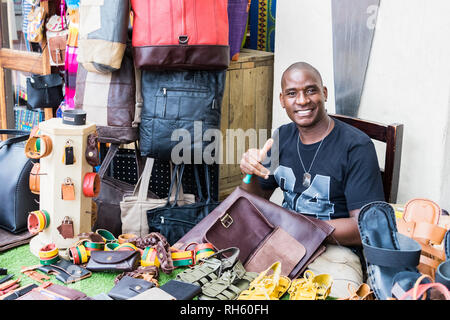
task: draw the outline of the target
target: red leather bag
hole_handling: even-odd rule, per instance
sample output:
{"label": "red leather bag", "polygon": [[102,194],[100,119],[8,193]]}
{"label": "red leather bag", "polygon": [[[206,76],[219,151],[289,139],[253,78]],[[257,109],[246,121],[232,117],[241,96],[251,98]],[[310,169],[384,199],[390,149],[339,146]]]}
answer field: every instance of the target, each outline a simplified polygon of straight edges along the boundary
{"label": "red leather bag", "polygon": [[131,0],[132,10],[134,15],[133,24],[132,44],[136,67],[155,70],[168,69],[225,70],[228,66],[230,61],[229,42],[229,29],[227,7],[229,1],[225,0]]}

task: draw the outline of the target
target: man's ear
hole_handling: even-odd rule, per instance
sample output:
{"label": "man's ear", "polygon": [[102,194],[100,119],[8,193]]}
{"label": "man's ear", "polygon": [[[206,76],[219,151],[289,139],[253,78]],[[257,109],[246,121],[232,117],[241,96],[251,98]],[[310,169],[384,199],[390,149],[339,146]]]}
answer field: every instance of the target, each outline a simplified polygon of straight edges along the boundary
{"label": "man's ear", "polygon": [[325,99],[325,101],[327,101],[328,95],[328,91],[326,86],[323,87],[323,92]]}
{"label": "man's ear", "polygon": [[284,108],[285,108],[283,101],[283,95],[280,91],[279,100],[280,98],[280,103],[283,109]]}

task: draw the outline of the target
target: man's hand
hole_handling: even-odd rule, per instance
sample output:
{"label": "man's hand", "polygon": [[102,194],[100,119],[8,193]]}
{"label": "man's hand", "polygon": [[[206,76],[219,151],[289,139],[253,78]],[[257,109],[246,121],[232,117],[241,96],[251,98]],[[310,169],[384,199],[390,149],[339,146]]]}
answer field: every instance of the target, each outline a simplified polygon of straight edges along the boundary
{"label": "man's hand", "polygon": [[271,148],[273,144],[274,140],[271,138],[266,141],[266,142],[262,149],[257,149],[253,148],[244,153],[240,162],[240,167],[241,171],[245,174],[250,174],[259,176],[267,179],[270,173],[271,172],[260,163],[267,157],[267,153]]}

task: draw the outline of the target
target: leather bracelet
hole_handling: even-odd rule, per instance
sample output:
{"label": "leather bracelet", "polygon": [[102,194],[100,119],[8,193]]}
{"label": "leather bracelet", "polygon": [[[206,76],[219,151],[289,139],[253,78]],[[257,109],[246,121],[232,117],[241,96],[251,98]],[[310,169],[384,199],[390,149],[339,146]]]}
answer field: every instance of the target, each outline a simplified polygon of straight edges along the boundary
{"label": "leather bracelet", "polygon": [[122,243],[124,244],[119,244],[119,246],[116,246],[118,247],[113,250],[117,251],[137,251],[137,247],[131,243]]}
{"label": "leather bracelet", "polygon": [[118,240],[119,244],[128,243],[133,243],[131,244],[135,245],[135,241],[129,241],[138,237],[134,234],[128,233],[127,234],[123,234],[119,235]]}
{"label": "leather bracelet", "polygon": [[151,247],[146,247],[143,252],[141,259],[141,266],[154,266],[159,267],[160,265],[160,263],[157,257],[157,252],[155,248]]}
{"label": "leather bracelet", "polygon": [[171,255],[174,267],[188,266],[192,266],[195,265],[194,251],[192,250],[188,250],[190,251],[175,251],[171,252]]}
{"label": "leather bracelet", "polygon": [[27,221],[28,229],[31,234],[36,234],[42,231],[49,226],[50,222],[50,217],[47,211],[43,210],[37,210],[29,213]]}
{"label": "leather bracelet", "polygon": [[74,264],[83,264],[87,262],[88,262],[89,256],[88,258],[88,253],[84,245],[80,245],[73,247],[69,248],[69,257]]}
{"label": "leather bracelet", "polygon": [[96,242],[86,241],[84,245],[86,249],[88,256],[90,256],[92,251],[103,251],[104,249],[105,243],[103,242]]}
{"label": "leather bracelet", "polygon": [[207,257],[215,253],[213,245],[210,243],[206,243],[204,244],[200,244],[196,246],[194,250],[195,256],[195,262],[197,263],[202,259]]}
{"label": "leather bracelet", "polygon": [[103,239],[106,243],[111,242],[117,242],[117,240],[113,234],[109,231],[105,229],[97,229],[95,233],[99,234]]}
{"label": "leather bracelet", "polygon": [[110,242],[105,244],[105,249],[103,250],[108,251],[114,251],[119,245],[119,243],[114,242]]}
{"label": "leather bracelet", "polygon": [[83,185],[83,194],[87,197],[94,197],[94,198],[98,196],[100,192],[100,178],[98,174],[94,172],[87,172],[84,178]]}
{"label": "leather bracelet", "polygon": [[49,244],[44,247],[38,252],[39,258],[46,259],[55,257],[55,256],[59,254],[58,249],[54,243],[50,243],[52,244]]}
{"label": "leather bracelet", "polygon": [[49,265],[54,264],[59,261],[59,256],[54,257],[49,259],[40,259],[40,264],[43,265]]}
{"label": "leather bracelet", "polygon": [[[39,159],[47,156],[51,153],[52,149],[52,141],[49,136],[43,135],[33,135],[35,136],[30,136],[26,143],[24,150],[27,157],[33,159]],[[36,147],[36,143],[39,138],[39,148]]]}

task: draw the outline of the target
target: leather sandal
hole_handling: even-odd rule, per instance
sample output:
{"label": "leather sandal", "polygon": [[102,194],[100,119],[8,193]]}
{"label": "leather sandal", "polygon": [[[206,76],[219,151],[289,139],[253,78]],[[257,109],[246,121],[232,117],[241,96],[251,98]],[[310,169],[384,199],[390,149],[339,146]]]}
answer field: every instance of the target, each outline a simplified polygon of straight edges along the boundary
{"label": "leather sandal", "polygon": [[[286,293],[289,288],[291,284],[291,279],[285,276],[281,275],[281,262],[278,261],[274,263],[269,268],[259,274],[250,284],[249,289],[245,290],[239,295],[238,300],[278,300]],[[265,275],[271,270],[274,272],[270,275]]]}
{"label": "leather sandal", "polygon": [[444,240],[444,246],[446,257],[447,260],[439,265],[436,271],[435,281],[444,285],[450,290],[450,230],[448,230],[445,235]]}
{"label": "leather sandal", "polygon": [[398,298],[398,300],[450,300],[450,293],[448,289],[443,284],[434,282],[433,281],[432,277],[426,274],[416,274],[418,275],[408,274],[407,272],[403,272],[398,275],[398,283],[404,280],[410,280],[417,279],[413,282],[413,286],[409,285],[410,289],[404,292]]}
{"label": "leather sandal", "polygon": [[375,298],[373,292],[368,284],[364,283],[361,284],[357,289],[350,283],[348,283],[348,286],[349,296],[345,298],[340,298],[336,300],[374,300]]}
{"label": "leather sandal", "polygon": [[189,283],[195,284],[201,287],[214,280],[216,280],[226,271],[232,268],[237,263],[240,250],[236,247],[232,247],[220,250],[215,253],[214,254],[200,260],[198,264],[176,275],[176,280]]}
{"label": "leather sandal", "polygon": [[376,201],[363,206],[360,211],[358,218],[358,226],[362,242],[364,256],[367,267],[368,283],[374,292],[376,299],[381,300],[388,300],[392,295],[391,290],[393,286],[393,279],[396,274],[403,271],[418,272],[416,267],[419,263],[421,251],[421,246],[417,241],[402,234],[397,231],[394,208],[389,204],[382,201]]}
{"label": "leather sandal", "polygon": [[231,269],[226,271],[217,279],[205,284],[202,288],[202,294],[197,298],[200,300],[233,300],[237,298],[242,291],[248,288],[250,284],[259,274],[255,272],[247,272],[241,262],[237,261]]}
{"label": "leather sandal", "polygon": [[290,288],[289,289],[289,300],[325,300],[328,296],[330,292],[333,280],[329,274],[322,274],[315,276],[311,270],[306,270],[303,278],[293,280]]}
{"label": "leather sandal", "polygon": [[402,218],[397,218],[397,227],[399,232],[417,241],[422,246],[422,251],[418,268],[419,272],[430,275],[434,280],[436,270],[439,264],[446,260],[444,251],[435,246],[441,244],[447,229],[440,226],[438,224],[442,211],[438,204],[428,199],[416,198],[408,201],[405,206]]}

